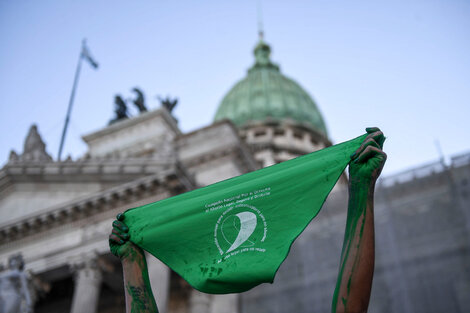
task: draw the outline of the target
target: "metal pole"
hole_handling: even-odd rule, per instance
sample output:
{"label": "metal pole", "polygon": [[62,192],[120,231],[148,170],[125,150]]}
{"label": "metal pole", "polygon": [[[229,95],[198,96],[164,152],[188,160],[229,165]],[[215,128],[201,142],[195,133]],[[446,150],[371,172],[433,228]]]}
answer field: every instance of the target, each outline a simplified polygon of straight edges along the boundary
{"label": "metal pole", "polygon": [[82,42],[82,48],[81,48],[79,57],[75,74],[73,86],[71,94],[69,101],[67,113],[65,120],[64,126],[61,139],[58,155],[58,161],[60,161],[64,143],[69,121],[72,108],[75,95],[75,92],[78,84],[79,76],[81,68],[82,54],[84,42]]}

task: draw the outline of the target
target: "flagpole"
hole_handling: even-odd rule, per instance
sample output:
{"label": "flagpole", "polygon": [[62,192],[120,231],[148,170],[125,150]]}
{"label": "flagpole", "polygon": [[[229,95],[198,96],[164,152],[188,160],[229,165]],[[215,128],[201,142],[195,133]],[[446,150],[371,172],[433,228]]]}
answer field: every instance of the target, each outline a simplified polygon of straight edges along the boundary
{"label": "flagpole", "polygon": [[68,108],[66,116],[63,130],[58,153],[58,161],[60,161],[66,134],[70,118],[70,116],[74,100],[75,94],[76,89],[78,84],[81,67],[83,52],[83,50],[85,46],[85,38],[82,42],[82,47],[81,47],[78,61],[74,78],[73,86],[71,94],[69,101]]}

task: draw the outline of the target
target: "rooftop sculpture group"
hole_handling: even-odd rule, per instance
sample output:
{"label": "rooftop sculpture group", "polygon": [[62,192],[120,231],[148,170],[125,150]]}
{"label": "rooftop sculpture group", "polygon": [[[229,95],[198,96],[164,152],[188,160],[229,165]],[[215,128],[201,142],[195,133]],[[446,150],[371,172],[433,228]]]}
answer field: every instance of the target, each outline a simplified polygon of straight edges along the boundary
{"label": "rooftop sculpture group", "polygon": [[[115,117],[108,123],[111,124],[130,117],[129,114],[127,102],[132,101],[132,102],[138,110],[139,114],[144,113],[148,111],[145,101],[144,93],[138,88],[136,87],[131,90],[137,95],[134,99],[124,99],[120,94],[116,95],[114,100],[115,110],[114,108]],[[173,109],[174,109],[178,102],[177,98],[174,99],[157,97],[163,107],[164,107],[171,113]]]}

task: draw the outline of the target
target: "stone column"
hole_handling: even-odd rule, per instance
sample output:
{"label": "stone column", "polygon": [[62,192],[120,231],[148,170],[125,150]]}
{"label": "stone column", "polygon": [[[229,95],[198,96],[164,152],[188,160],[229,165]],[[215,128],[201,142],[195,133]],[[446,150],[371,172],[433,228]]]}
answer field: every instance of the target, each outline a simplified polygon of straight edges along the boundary
{"label": "stone column", "polygon": [[76,261],[71,264],[71,268],[73,269],[75,277],[75,284],[72,304],[71,313],[96,313],[97,309],[102,279],[102,274],[95,256],[90,258],[85,258],[79,261]]}
{"label": "stone column", "polygon": [[217,295],[213,296],[213,299],[211,309],[211,313],[238,313],[239,311],[239,294],[225,294],[223,295]]}
{"label": "stone column", "polygon": [[153,256],[145,252],[147,262],[149,277],[151,285],[152,292],[155,298],[159,312],[162,313],[167,313],[167,308],[169,295],[170,281],[170,271],[168,267],[163,263],[159,260]]}
{"label": "stone column", "polygon": [[194,289],[191,291],[190,300],[190,307],[189,312],[192,313],[210,313],[211,297],[211,295],[200,292]]}

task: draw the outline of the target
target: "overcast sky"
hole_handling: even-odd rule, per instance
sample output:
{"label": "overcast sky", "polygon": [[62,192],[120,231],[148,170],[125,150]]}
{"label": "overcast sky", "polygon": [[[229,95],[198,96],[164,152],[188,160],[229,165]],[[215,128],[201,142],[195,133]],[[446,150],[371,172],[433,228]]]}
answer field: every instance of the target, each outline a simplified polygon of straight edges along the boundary
{"label": "overcast sky", "polygon": [[[132,97],[131,89],[136,86],[144,90],[149,108],[158,108],[157,95],[176,97],[181,101],[174,112],[184,133],[210,124],[222,97],[246,72],[253,62],[252,51],[257,41],[257,1],[47,1],[0,0],[0,165],[5,163],[12,148],[21,154],[24,139],[31,124],[36,123],[51,155],[56,158],[82,37],[86,37],[92,54],[101,66],[96,71],[84,63],[63,155],[71,154],[74,159],[86,152],[81,136],[104,127],[113,116],[113,98],[116,93],[126,98]],[[446,157],[470,151],[470,1],[445,0],[437,1],[345,1],[323,0],[319,1],[262,1],[262,7],[265,38],[272,48],[272,60],[280,65],[282,72],[299,83],[315,100],[324,116],[332,141],[339,142],[360,135],[366,126],[380,126],[388,137],[385,148],[389,156],[384,173],[391,174],[437,160],[439,156],[435,144],[438,139]]]}

